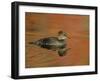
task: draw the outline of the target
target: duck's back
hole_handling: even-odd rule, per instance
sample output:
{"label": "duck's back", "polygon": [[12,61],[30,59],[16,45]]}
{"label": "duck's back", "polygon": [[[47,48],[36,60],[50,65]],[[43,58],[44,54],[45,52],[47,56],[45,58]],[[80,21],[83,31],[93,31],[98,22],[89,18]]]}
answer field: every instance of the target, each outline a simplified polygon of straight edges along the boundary
{"label": "duck's back", "polygon": [[56,44],[60,42],[58,40],[56,37],[49,37],[47,38],[41,39],[35,42],[37,45],[43,48],[52,49],[56,49],[60,47]]}

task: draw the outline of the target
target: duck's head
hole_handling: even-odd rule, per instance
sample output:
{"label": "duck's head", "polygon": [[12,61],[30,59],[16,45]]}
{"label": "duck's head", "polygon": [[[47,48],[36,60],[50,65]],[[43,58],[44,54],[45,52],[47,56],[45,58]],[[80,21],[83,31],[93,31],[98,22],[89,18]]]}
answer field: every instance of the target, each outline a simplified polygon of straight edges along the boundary
{"label": "duck's head", "polygon": [[61,31],[59,31],[58,34],[58,40],[65,40],[67,37],[65,32]]}

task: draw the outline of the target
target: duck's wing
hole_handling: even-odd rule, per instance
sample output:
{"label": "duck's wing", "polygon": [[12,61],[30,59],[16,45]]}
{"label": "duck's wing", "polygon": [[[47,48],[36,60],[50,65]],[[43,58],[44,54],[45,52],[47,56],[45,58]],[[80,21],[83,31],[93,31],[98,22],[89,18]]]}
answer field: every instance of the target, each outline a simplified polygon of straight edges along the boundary
{"label": "duck's wing", "polygon": [[55,37],[47,37],[49,38],[44,38],[36,41],[35,44],[43,48],[52,49],[53,49],[55,43],[58,39]]}

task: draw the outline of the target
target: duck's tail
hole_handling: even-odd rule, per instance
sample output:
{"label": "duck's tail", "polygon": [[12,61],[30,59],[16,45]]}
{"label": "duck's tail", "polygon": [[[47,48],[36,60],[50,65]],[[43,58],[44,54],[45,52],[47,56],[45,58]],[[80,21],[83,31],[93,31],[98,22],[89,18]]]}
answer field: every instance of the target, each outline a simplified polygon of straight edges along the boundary
{"label": "duck's tail", "polygon": [[29,44],[40,45],[40,41],[32,41],[34,42],[29,42]]}
{"label": "duck's tail", "polygon": [[28,43],[31,44],[37,45],[37,42],[35,41],[31,42]]}

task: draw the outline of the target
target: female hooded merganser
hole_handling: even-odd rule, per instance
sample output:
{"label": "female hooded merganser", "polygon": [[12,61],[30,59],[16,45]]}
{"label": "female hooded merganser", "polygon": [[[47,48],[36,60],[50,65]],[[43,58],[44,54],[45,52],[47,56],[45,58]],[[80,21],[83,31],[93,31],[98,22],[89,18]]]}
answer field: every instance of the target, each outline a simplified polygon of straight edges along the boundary
{"label": "female hooded merganser", "polygon": [[67,53],[65,52],[71,48],[66,49],[68,48],[66,48],[66,43],[67,41],[66,40],[67,36],[65,32],[61,31],[58,32],[58,37],[49,37],[38,40],[34,42],[34,41],[29,43],[29,44],[33,44],[39,46],[43,48],[45,48],[49,50],[57,51],[58,49],[58,52],[59,56],[63,56]]}

